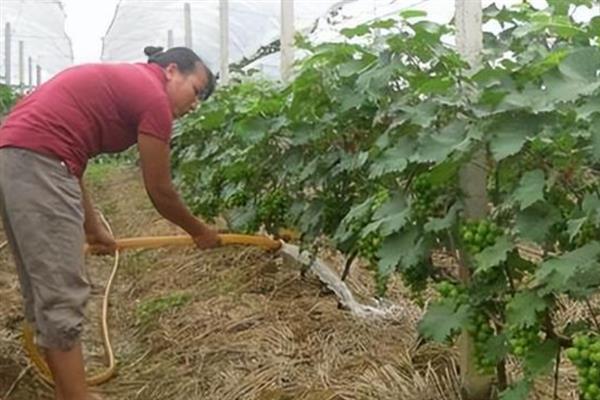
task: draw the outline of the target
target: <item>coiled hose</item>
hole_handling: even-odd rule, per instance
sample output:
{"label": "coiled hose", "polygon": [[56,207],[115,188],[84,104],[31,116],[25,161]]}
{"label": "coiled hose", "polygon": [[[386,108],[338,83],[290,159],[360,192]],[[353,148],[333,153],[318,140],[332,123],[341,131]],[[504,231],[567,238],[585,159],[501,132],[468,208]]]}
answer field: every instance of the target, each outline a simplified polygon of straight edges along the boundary
{"label": "coiled hose", "polygon": [[[116,241],[117,245],[114,264],[105,289],[102,305],[101,323],[102,329],[102,337],[107,363],[106,369],[97,374],[87,378],[86,381],[89,386],[94,386],[104,383],[115,375],[116,364],[110,340],[107,321],[108,313],[108,298],[119,263],[120,251],[128,249],[141,248],[156,248],[166,246],[187,246],[195,243],[190,236],[160,236],[158,237],[144,237],[120,239]],[[53,386],[53,380],[49,367],[40,353],[34,339],[35,335],[33,329],[28,323],[23,326],[23,334],[24,348],[39,375],[47,383]],[[219,234],[221,245],[247,245],[256,246],[271,251],[279,250],[283,246],[281,242],[267,237],[250,235],[234,234]],[[104,219],[102,220],[110,231],[110,227]],[[86,251],[91,250],[86,246]]]}

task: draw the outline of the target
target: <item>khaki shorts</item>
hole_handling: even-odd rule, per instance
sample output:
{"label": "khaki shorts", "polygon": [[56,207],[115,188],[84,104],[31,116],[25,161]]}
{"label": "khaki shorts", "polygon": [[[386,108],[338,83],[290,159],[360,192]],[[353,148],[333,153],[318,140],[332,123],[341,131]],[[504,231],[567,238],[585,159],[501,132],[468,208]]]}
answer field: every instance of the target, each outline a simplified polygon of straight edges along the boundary
{"label": "khaki shorts", "polygon": [[24,302],[25,319],[36,328],[38,346],[69,351],[81,335],[85,307],[91,288],[85,277],[83,248],[85,241],[83,226],[84,216],[78,179],[69,172],[65,164],[59,160],[27,150],[9,147],[0,149],[0,212],[8,242],[14,256]]}

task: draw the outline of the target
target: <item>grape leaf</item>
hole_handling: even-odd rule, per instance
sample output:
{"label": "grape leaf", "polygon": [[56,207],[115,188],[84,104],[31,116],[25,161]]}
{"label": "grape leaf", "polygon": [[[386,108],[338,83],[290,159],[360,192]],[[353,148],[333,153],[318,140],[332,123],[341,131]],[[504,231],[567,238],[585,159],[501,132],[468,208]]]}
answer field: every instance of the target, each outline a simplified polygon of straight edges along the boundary
{"label": "grape leaf", "polygon": [[500,395],[500,400],[527,400],[532,386],[531,382],[525,380],[521,380],[516,383],[511,385],[508,389],[504,390]]}
{"label": "grape leaf", "polygon": [[456,311],[452,304],[444,303],[433,304],[429,307],[418,326],[419,332],[426,338],[430,338],[438,342],[443,342],[452,334],[462,329],[469,322],[469,314],[470,308],[465,305],[460,306]]}
{"label": "grape leaf", "polygon": [[509,237],[505,236],[502,236],[496,239],[496,243],[492,246],[486,248],[474,257],[476,265],[476,274],[490,269],[498,265],[506,260],[509,253],[511,251],[515,248],[515,245]]}
{"label": "grape leaf", "polygon": [[535,170],[526,172],[521,179],[518,187],[513,194],[513,200],[520,204],[520,210],[523,210],[536,202],[544,199],[545,176],[543,170]]}
{"label": "grape leaf", "polygon": [[512,326],[523,327],[533,326],[537,321],[537,315],[547,309],[547,304],[545,300],[539,296],[536,292],[527,290],[528,291],[517,292],[507,305],[507,309],[506,313],[507,323]]}

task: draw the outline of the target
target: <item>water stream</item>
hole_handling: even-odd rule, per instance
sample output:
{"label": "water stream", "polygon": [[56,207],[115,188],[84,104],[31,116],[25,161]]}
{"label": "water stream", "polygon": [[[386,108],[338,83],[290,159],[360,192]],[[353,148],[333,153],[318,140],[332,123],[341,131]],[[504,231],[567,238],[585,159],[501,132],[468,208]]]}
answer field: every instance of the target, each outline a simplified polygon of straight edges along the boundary
{"label": "water stream", "polygon": [[324,261],[318,258],[313,258],[308,251],[304,251],[300,252],[300,247],[283,242],[280,252],[285,256],[308,267],[310,271],[316,274],[321,281],[331,290],[336,294],[341,304],[356,316],[363,318],[397,318],[400,310],[398,305],[380,303],[376,306],[365,305],[357,301],[345,282],[341,280],[337,273]]}

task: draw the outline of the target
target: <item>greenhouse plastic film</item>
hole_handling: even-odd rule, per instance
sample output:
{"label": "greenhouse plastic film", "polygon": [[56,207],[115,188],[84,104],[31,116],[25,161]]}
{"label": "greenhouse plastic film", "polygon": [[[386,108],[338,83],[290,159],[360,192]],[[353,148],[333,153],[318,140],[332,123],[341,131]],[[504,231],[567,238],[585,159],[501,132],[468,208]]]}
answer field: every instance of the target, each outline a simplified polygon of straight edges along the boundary
{"label": "greenhouse plastic film", "polygon": [[[317,21],[314,28],[311,32],[306,32],[309,42],[316,43],[348,41],[348,38],[341,34],[341,29],[354,27],[361,24],[383,19],[398,18],[401,11],[410,9],[423,11],[427,13],[426,20],[442,24],[448,24],[452,21],[455,11],[455,0],[361,0],[341,3],[338,7],[334,7]],[[280,79],[280,53],[276,52],[260,58],[246,66],[245,70],[258,70],[268,77],[274,79]],[[591,10],[586,7],[580,7],[572,14],[577,20],[588,20],[599,13],[598,7]],[[508,7],[520,4],[523,0],[481,0],[483,9],[495,3],[497,8]],[[545,0],[532,0],[531,4],[535,7],[544,8]],[[498,27],[491,24],[486,24],[483,30],[492,32],[498,31]],[[300,58],[302,53],[297,52],[296,56]],[[452,43],[454,38],[448,38]]]}
{"label": "greenhouse plastic film", "polygon": [[[174,45],[179,46],[184,45],[184,4],[189,2],[191,9],[193,48],[215,70],[219,64],[219,2],[215,0],[164,1],[142,2],[132,0],[121,0],[116,10],[114,18],[105,36],[103,47],[102,59],[106,61],[144,61],[143,48],[148,45],[157,45],[166,46],[168,31],[173,30]],[[279,38],[280,27],[279,23],[281,5],[279,0],[273,1],[256,0],[252,1],[229,1],[229,20],[230,62],[236,62],[255,53],[261,46],[266,45]],[[295,0],[295,27],[300,30],[311,26],[317,18],[325,14],[329,9],[341,1],[325,0]]]}
{"label": "greenhouse plastic film", "polygon": [[0,1],[0,53],[2,54],[0,68],[3,83],[6,71],[4,63],[5,57],[5,23],[11,23],[11,83],[16,86],[19,82],[19,40],[24,42],[24,64],[25,76],[24,81],[25,85],[29,84],[28,64],[28,57],[32,58],[34,73],[33,81],[35,84],[35,65],[40,65],[45,78],[73,64],[73,55],[71,42],[64,30],[66,16],[62,5],[59,1],[45,0],[41,1],[29,0],[21,0],[19,1]]}
{"label": "greenhouse plastic film", "polygon": [[[191,10],[193,47],[213,70],[219,66],[219,0],[160,1],[142,2],[131,0],[120,0],[114,18],[104,38],[102,59],[106,61],[144,61],[143,48],[148,45],[167,45],[168,30],[173,30],[174,46],[184,45],[184,4],[189,2]],[[345,0],[294,0],[295,29],[316,42],[340,40],[340,29],[377,19],[391,17],[408,8],[425,10],[434,21],[446,23],[453,17],[453,1],[444,2],[445,7],[439,7],[439,0]],[[229,62],[233,63],[252,56],[261,48],[279,39],[281,0],[229,1]],[[266,63],[258,63],[253,66],[273,77],[278,77],[279,56],[269,58]]]}

